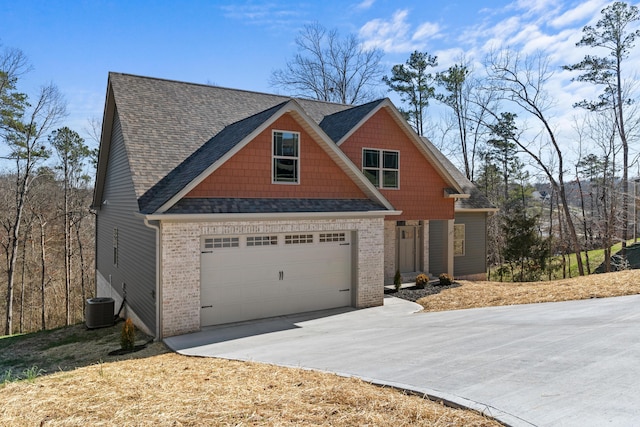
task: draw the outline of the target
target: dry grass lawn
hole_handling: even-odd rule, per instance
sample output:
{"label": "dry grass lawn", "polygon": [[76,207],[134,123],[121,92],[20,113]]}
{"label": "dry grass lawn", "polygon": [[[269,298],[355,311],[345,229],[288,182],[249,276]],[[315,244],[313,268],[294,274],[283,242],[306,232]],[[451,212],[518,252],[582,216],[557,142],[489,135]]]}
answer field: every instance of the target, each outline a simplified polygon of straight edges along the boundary
{"label": "dry grass lawn", "polygon": [[0,425],[5,426],[298,426],[310,425],[340,426],[497,426],[501,424],[473,412],[455,409],[392,389],[378,387],[356,379],[309,371],[218,359],[188,357],[175,354],[162,354],[149,358],[91,365],[69,372],[59,372],[36,380],[8,383],[1,389]]}
{"label": "dry grass lawn", "polygon": [[481,282],[457,281],[461,286],[455,288],[445,289],[440,293],[422,298],[416,301],[423,306],[425,311],[445,311],[449,310],[495,306],[549,302],[609,297],[640,294],[640,270],[628,270],[619,272],[592,275],[554,281],[517,283],[507,282]]}
{"label": "dry grass lawn", "polygon": [[[22,336],[0,338],[0,426],[264,426],[295,426],[314,425],[339,426],[500,426],[497,422],[471,411],[452,409],[418,396],[408,395],[394,389],[377,387],[359,380],[323,373],[258,364],[217,359],[187,357],[171,353],[160,343],[154,343],[142,351],[126,356],[108,357],[109,350],[118,349],[120,326],[91,331],[78,326]],[[460,286],[418,300],[428,312],[488,306],[546,302],[636,294],[640,293],[640,270],[627,271],[549,282],[526,283],[462,282]],[[36,366],[46,374],[32,380],[13,381],[2,384],[3,373],[12,372],[14,376]],[[149,337],[139,336],[142,342]]]}

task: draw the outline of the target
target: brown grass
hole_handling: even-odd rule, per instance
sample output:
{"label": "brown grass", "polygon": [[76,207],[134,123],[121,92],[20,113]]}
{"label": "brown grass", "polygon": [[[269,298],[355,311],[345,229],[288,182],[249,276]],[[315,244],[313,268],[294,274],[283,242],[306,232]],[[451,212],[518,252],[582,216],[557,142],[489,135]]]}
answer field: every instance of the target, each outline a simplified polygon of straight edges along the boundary
{"label": "brown grass", "polygon": [[640,293],[640,270],[629,270],[613,273],[599,274],[554,281],[520,283],[502,282],[480,282],[458,281],[461,286],[444,290],[437,294],[421,298],[417,302],[423,306],[425,311],[442,311],[493,306],[550,302],[631,295]]}
{"label": "brown grass", "polygon": [[407,395],[393,389],[377,387],[357,379],[297,369],[283,368],[262,364],[183,356],[175,354],[163,354],[149,358],[92,365],[69,372],[61,372],[29,382],[25,381],[10,383],[1,388],[0,424],[4,426],[82,426],[91,425],[114,426],[296,426],[313,425],[338,426],[497,426],[501,424],[470,411],[452,409],[417,396]]}
{"label": "brown grass", "polygon": [[[22,369],[38,366],[49,374],[32,381],[18,381],[1,385],[0,425],[5,426],[197,426],[201,425],[270,426],[330,425],[335,426],[500,426],[497,422],[470,411],[452,409],[435,402],[387,388],[378,387],[353,378],[345,378],[330,374],[251,363],[224,360],[187,357],[169,353],[161,343],[154,343],[142,351],[119,357],[108,356],[108,352],[118,348],[120,325],[90,332],[79,325],[50,332],[0,339],[0,374],[10,369],[18,375]],[[546,302],[636,294],[640,293],[640,271],[633,270],[550,282],[521,283],[471,282],[461,281],[461,287],[447,289],[419,300],[427,312],[489,306]],[[137,345],[148,337],[139,336]]]}

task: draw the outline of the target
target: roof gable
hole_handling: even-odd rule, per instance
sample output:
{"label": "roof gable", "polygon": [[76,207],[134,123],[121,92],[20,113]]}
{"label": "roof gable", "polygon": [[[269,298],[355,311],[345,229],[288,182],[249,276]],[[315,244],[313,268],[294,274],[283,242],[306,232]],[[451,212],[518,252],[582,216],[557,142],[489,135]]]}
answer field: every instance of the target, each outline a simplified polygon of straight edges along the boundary
{"label": "roof gable", "polygon": [[139,200],[140,212],[145,213],[151,213],[157,210],[178,193],[182,191],[190,184],[214,165],[221,159],[232,151],[237,151],[239,145],[242,141],[261,127],[281,109],[285,102],[233,124],[228,125],[208,141],[163,178],[155,185],[145,192]]}
{"label": "roof gable", "polygon": [[304,126],[349,176],[371,199],[391,210],[391,206],[338,147],[377,111],[384,107],[390,112],[395,121],[433,163],[446,180],[460,193],[464,190],[432,151],[426,148],[389,99],[382,99],[358,106],[344,105],[312,100],[295,99],[283,96],[116,73],[109,73],[94,199],[94,205],[98,208],[105,180],[107,160],[110,148],[111,127],[115,114],[120,118],[124,143],[135,193],[141,213],[165,212],[209,173],[249,141],[251,136],[287,111],[291,111],[299,122]]}
{"label": "roof gable", "polygon": [[334,113],[323,118],[319,125],[332,140],[337,143],[340,141],[357,126],[358,126],[369,113],[384,101],[384,99],[380,99],[372,102]]}
{"label": "roof gable", "polygon": [[[255,138],[258,134],[266,129],[276,120],[285,114],[290,113],[325,151],[363,192],[367,197],[388,209],[393,210],[391,205],[359,171],[326,135],[314,121],[310,119],[297,101],[292,99],[225,128],[160,181],[140,198],[141,212],[147,214],[165,212],[178,202],[219,167]],[[221,147],[216,146],[221,143]]]}

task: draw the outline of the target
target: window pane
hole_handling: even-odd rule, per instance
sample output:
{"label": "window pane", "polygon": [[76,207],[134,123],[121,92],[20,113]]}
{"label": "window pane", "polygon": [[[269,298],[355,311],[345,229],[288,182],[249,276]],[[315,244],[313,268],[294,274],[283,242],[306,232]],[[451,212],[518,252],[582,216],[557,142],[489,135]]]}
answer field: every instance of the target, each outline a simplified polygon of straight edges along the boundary
{"label": "window pane", "polygon": [[377,150],[365,150],[367,149],[363,150],[363,168],[378,168],[379,166],[379,151]]}
{"label": "window pane", "polygon": [[277,156],[298,157],[298,134],[289,132],[274,132],[274,155]]}
{"label": "window pane", "polygon": [[464,255],[464,240],[455,240],[454,243],[454,255]]}
{"label": "window pane", "polygon": [[383,154],[383,168],[388,169],[398,169],[398,153],[396,152],[386,152],[386,150]]}
{"label": "window pane", "polygon": [[297,160],[293,159],[274,159],[274,181],[285,182],[297,182]]}
{"label": "window pane", "polygon": [[377,170],[366,169],[362,172],[364,172],[364,174],[375,187],[379,187],[379,171]]}
{"label": "window pane", "polygon": [[282,139],[282,133],[280,132],[274,132],[273,137],[273,152],[275,156],[277,156],[281,155]]}
{"label": "window pane", "polygon": [[454,239],[457,240],[461,240],[465,238],[465,228],[464,224],[459,224],[461,225],[454,225]]}
{"label": "window pane", "polygon": [[396,171],[383,171],[383,188],[398,188],[398,172]]}

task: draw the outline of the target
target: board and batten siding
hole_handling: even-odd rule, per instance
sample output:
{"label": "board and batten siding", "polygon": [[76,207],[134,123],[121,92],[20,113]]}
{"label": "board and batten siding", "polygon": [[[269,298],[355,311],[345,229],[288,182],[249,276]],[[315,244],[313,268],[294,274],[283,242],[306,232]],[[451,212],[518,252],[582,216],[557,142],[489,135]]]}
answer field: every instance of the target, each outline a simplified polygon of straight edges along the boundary
{"label": "board and batten siding", "polygon": [[487,212],[457,212],[455,215],[455,224],[465,224],[465,254],[461,256],[454,256],[454,277],[468,276],[485,274],[487,254],[486,248],[487,234],[486,224],[487,220]]}
{"label": "board and batten siding", "polygon": [[[155,292],[156,286],[156,241],[155,231],[145,225],[142,219],[133,214],[139,210],[131,176],[119,118],[116,110],[112,129],[111,142],[102,202],[96,216],[96,263],[97,269],[104,279],[111,282],[112,290],[118,294],[120,301],[123,296],[123,284],[126,284],[126,300],[129,306],[133,308],[135,314],[151,332],[156,330]],[[114,265],[114,228],[118,229],[118,266]]]}

